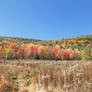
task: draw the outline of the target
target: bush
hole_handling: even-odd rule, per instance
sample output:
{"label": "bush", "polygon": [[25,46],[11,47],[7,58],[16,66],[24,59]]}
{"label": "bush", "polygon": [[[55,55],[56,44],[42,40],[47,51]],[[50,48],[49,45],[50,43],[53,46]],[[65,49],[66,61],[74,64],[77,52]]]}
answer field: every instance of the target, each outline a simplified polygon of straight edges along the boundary
{"label": "bush", "polygon": [[5,49],[5,59],[8,60],[8,59],[12,59],[12,54],[10,49]]}
{"label": "bush", "polygon": [[37,56],[33,56],[32,59],[39,59],[39,58],[38,54]]}
{"label": "bush", "polygon": [[77,49],[75,49],[75,51],[74,49],[70,55],[70,59],[74,60],[78,60],[81,59],[81,51],[80,51]]}
{"label": "bush", "polygon": [[88,47],[85,47],[82,52],[82,59],[85,60],[92,60],[92,48]]}

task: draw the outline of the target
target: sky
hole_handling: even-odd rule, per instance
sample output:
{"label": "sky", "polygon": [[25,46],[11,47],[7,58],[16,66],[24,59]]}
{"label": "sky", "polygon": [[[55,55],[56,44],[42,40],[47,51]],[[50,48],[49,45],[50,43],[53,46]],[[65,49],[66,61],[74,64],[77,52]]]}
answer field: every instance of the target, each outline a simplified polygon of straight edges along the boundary
{"label": "sky", "polygon": [[56,40],[60,39],[65,38],[77,37],[81,35],[87,35],[92,34],[92,0],[0,0],[0,36],[6,36],[17,37],[30,38],[44,40]]}

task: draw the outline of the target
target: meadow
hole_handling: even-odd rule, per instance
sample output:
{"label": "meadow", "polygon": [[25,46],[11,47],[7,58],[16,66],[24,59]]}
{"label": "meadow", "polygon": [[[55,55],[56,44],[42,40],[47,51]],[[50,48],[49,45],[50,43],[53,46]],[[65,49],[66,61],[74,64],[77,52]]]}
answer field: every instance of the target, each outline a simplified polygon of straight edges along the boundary
{"label": "meadow", "polygon": [[73,61],[69,61],[65,60],[66,61],[60,61],[56,62],[55,60],[25,60],[21,60],[20,63],[16,60],[12,61],[11,60],[6,62],[1,61],[2,63],[0,65],[0,92],[92,92],[92,61],[81,61],[77,60]]}

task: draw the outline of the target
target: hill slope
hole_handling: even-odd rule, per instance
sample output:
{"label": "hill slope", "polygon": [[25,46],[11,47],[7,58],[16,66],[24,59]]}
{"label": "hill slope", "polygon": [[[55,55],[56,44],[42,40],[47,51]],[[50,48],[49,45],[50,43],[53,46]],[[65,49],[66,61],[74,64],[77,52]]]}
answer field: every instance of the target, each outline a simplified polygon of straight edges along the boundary
{"label": "hill slope", "polygon": [[[62,41],[66,41],[63,39],[59,40],[43,40],[33,39],[25,38],[11,37],[5,37],[7,36],[3,37],[5,36],[0,36],[0,42],[4,42],[8,43],[12,42],[23,43],[40,43],[44,44],[49,43],[53,43],[53,41],[57,42],[56,43],[56,44],[61,42]],[[84,40],[92,41],[92,35],[85,35],[83,36],[72,38],[65,39],[68,40],[81,40],[86,41]]]}
{"label": "hill slope", "polygon": [[26,43],[32,43],[30,42],[34,43],[39,42],[42,40],[32,39],[24,38],[12,37],[4,37],[0,36],[0,42],[4,41],[11,42]]}

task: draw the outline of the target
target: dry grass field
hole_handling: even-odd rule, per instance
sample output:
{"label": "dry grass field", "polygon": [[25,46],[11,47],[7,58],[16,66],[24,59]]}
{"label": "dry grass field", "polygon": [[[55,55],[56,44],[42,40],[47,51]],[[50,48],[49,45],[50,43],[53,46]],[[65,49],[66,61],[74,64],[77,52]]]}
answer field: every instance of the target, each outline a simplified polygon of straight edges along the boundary
{"label": "dry grass field", "polygon": [[76,61],[78,60],[72,61],[57,61],[51,60],[53,61],[47,60],[21,60],[17,61],[7,61],[3,63],[3,61],[1,61],[0,66],[0,92],[92,92],[92,61]]}

